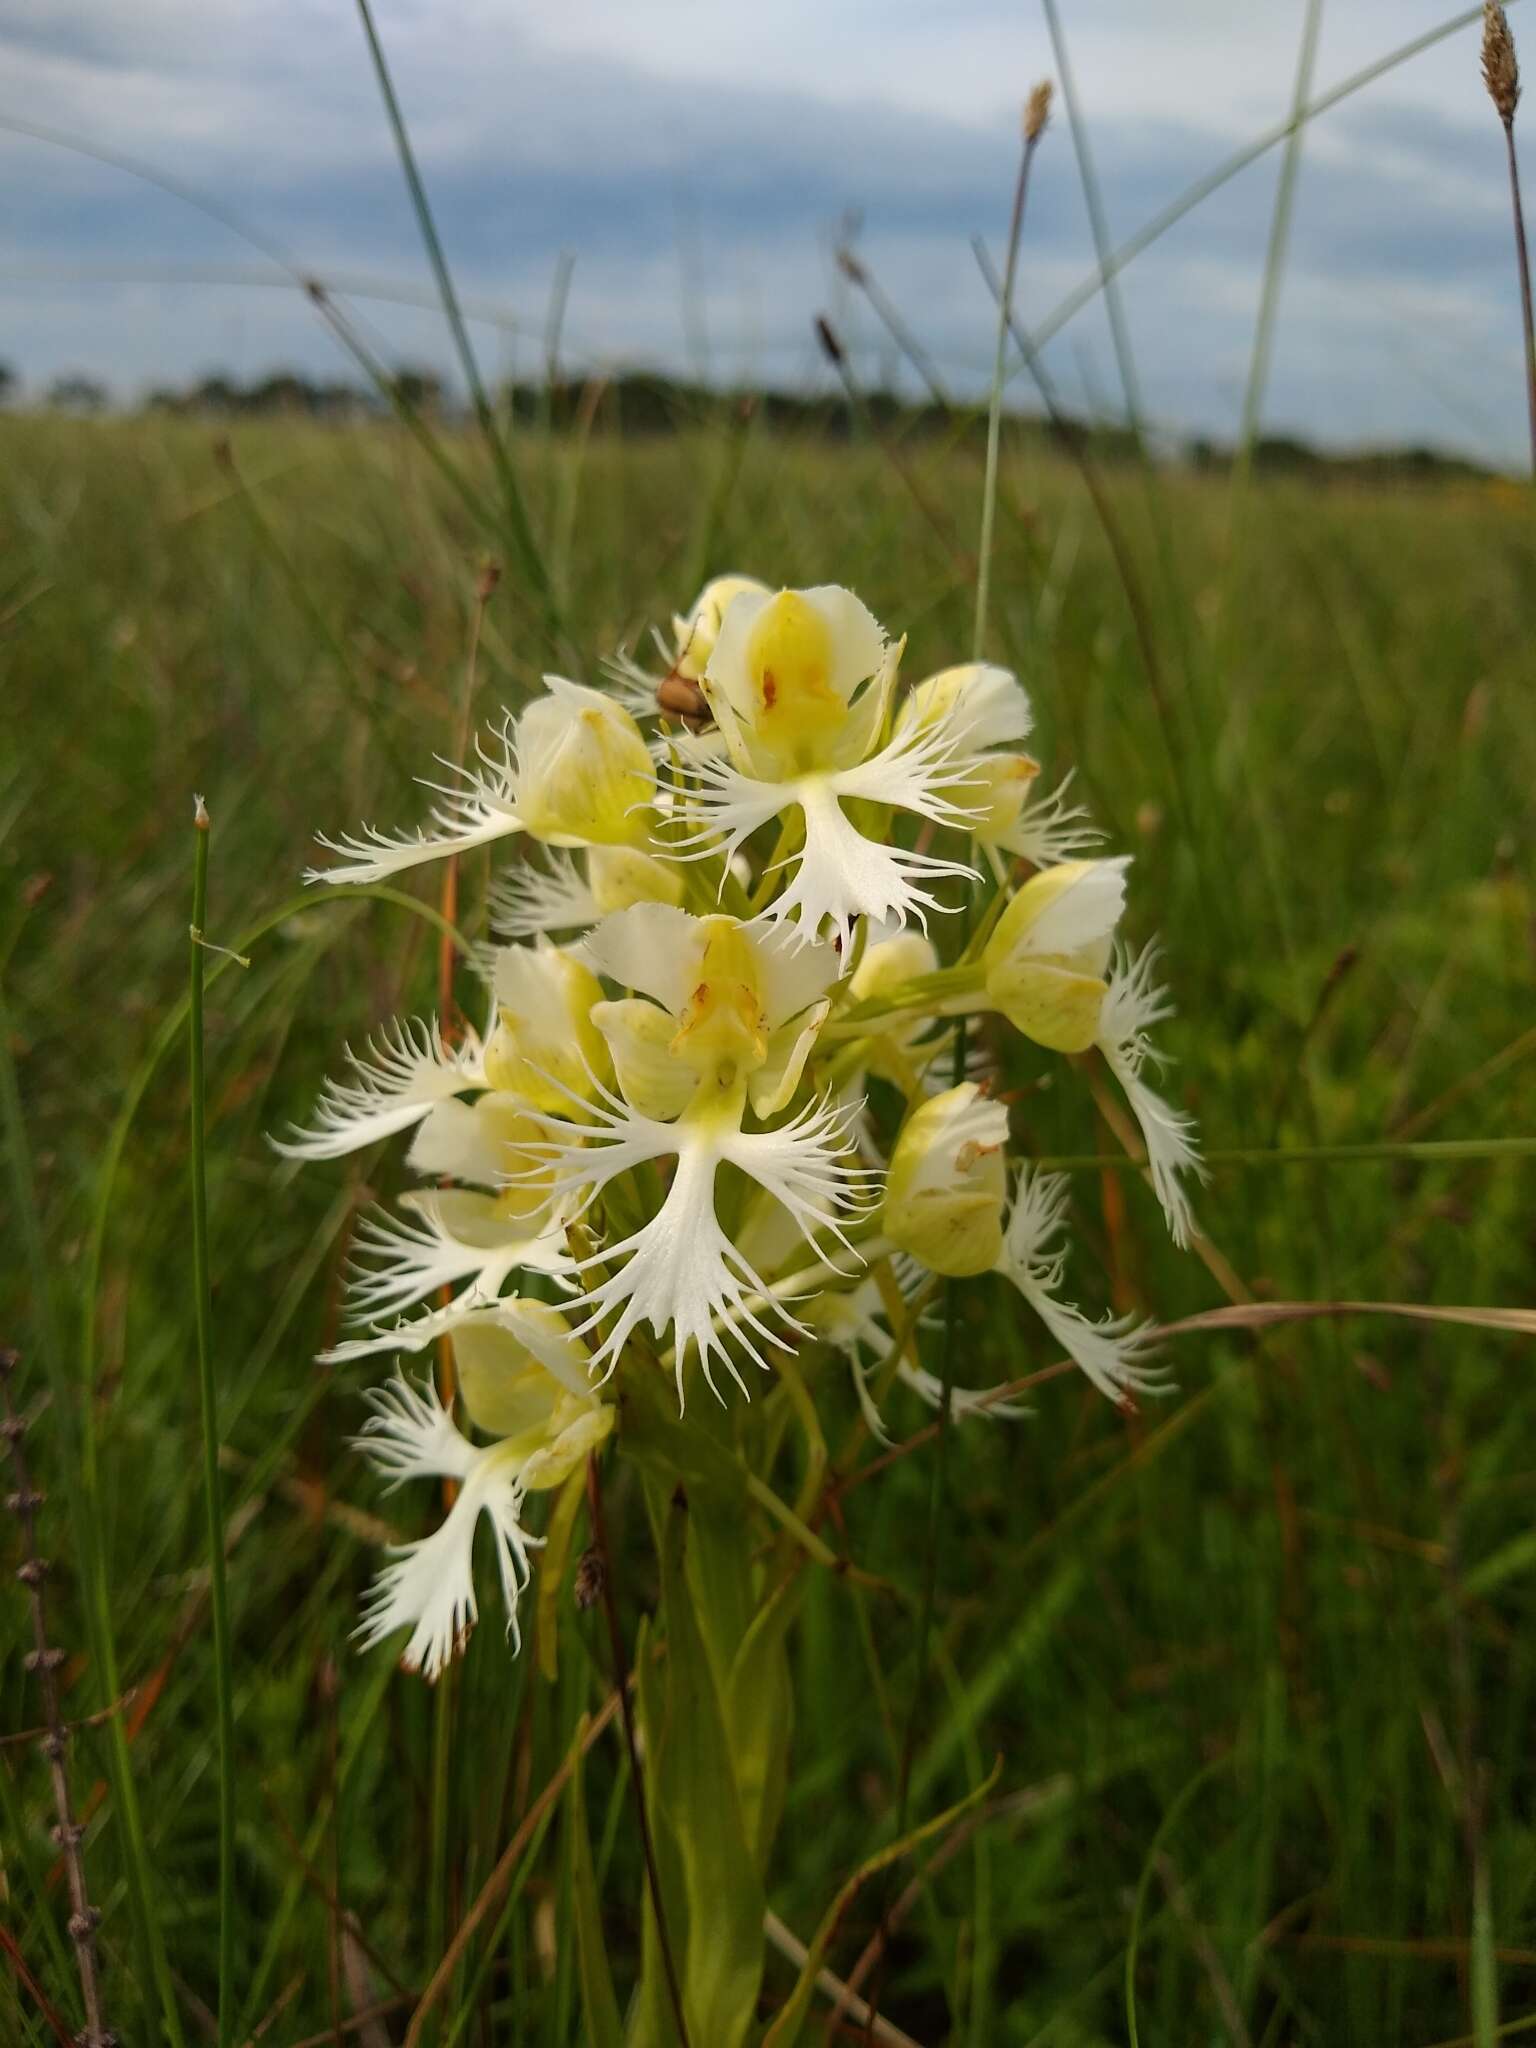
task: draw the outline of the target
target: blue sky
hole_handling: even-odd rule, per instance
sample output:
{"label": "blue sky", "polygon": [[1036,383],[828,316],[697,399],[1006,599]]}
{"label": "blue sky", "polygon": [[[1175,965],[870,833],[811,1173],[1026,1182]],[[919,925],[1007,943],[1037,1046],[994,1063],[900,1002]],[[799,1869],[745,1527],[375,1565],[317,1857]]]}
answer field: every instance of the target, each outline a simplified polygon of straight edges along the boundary
{"label": "blue sky", "polygon": [[[561,252],[575,257],[565,348],[572,365],[645,362],[782,385],[818,379],[811,318],[829,309],[859,347],[865,376],[883,363],[874,320],[849,301],[830,260],[843,221],[857,219],[859,249],[960,391],[984,381],[992,315],[969,239],[1004,233],[1023,94],[1054,67],[1035,0],[715,0],[501,0],[380,0],[378,17],[462,291],[504,310],[507,324],[476,329],[489,369],[531,369]],[[1267,425],[1342,445],[1413,439],[1517,462],[1526,428],[1502,138],[1477,76],[1477,30],[1464,29],[1319,120],[1308,133],[1266,414]],[[155,165],[241,214],[311,271],[420,287],[426,272],[355,15],[344,0],[8,0],[0,17],[0,113],[70,131]],[[335,345],[268,258],[170,195],[52,144],[0,130],[0,280],[8,306],[0,350],[34,386],[67,368],[102,376],[123,393],[220,367],[251,377],[281,364],[342,375]],[[1113,232],[1122,238],[1212,163],[1287,112],[1303,12],[1297,0],[1059,0]],[[1168,430],[1232,434],[1239,414],[1279,157],[1272,153],[1187,220],[1124,274],[1127,310],[1147,411]],[[1066,121],[1056,121],[1039,156],[1019,288],[1025,317],[1041,318],[1090,267],[1091,243]],[[1444,0],[1329,0],[1317,57],[1316,92],[1444,17]],[[1114,410],[1119,394],[1103,312],[1093,307],[1066,328],[1051,350],[1057,378],[1075,401]],[[432,314],[357,300],[370,331],[393,355],[448,367],[451,352]]]}

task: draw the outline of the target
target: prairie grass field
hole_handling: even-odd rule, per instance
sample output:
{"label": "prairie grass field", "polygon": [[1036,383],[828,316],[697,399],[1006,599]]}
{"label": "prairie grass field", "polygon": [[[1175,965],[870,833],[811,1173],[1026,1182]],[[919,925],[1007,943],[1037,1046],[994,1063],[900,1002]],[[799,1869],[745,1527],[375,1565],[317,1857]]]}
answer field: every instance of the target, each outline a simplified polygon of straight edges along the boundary
{"label": "prairie grass field", "polygon": [[[847,1878],[896,1837],[900,1779],[917,1822],[995,1778],[963,1823],[858,1888],[833,1932],[827,1966],[877,1992],[886,2038],[938,2044],[1479,2044],[1536,2030],[1536,1383],[1529,1335],[1402,1309],[1530,1308],[1533,1266],[1536,517],[1528,490],[1501,481],[1368,483],[1101,463],[1091,493],[1069,456],[1005,423],[987,651],[1027,684],[1047,775],[1069,769],[1114,849],[1134,854],[1133,936],[1160,934],[1175,1003],[1167,1092],[1199,1118],[1210,1162],[1196,1253],[1173,1249],[1113,1106],[1017,1037],[995,1044],[1027,1151],[1070,1166],[1077,1261],[1090,1302],[1173,1323],[1237,1303],[1365,1304],[1318,1320],[1196,1329],[1165,1342],[1177,1392],[1123,1415],[1077,1375],[1044,1377],[1026,1420],[953,1420],[940,1453],[931,1412],[897,1388],[886,1411],[896,1453],[863,1438],[846,1368],[824,1349],[802,1352],[832,1458],[809,1553],[764,1512],[760,1546],[805,1579],[790,1651],[796,1717],[787,1805],[766,1895],[782,1934],[807,1944]],[[402,1171],[389,1148],[297,1173],[265,1140],[306,1111],[346,1038],[435,1005],[439,932],[406,901],[303,890],[315,831],[416,821],[433,754],[452,752],[486,548],[505,565],[480,632],[472,717],[519,705],[549,667],[593,681],[720,571],[855,589],[907,647],[912,678],[966,655],[974,606],[980,447],[854,421],[847,445],[770,429],[726,402],[668,438],[527,426],[513,440],[559,626],[427,451],[397,425],[120,419],[0,416],[0,919],[9,1156],[0,1294],[39,1512],[69,1749],[111,2022],[126,2044],[210,2040],[217,1961],[217,1733],[193,1322],[186,1033],[194,791],[212,815],[206,938],[249,962],[207,955],[207,1175],[235,1710],[236,2040],[395,2043],[511,1843],[519,1845],[413,2042],[586,2042],[574,1896],[585,1829],[620,2004],[639,1967],[641,1870],[616,1722],[585,1753],[583,1817],[558,1774],[613,1683],[602,1613],[573,1599],[576,1556],[534,1578],[515,1659],[491,1613],[435,1688],[349,1641],[381,1538],[417,1532],[418,1500],[385,1492],[351,1449],[367,1367],[322,1368],[355,1219]],[[22,1587],[0,1634],[0,2042],[43,2048],[82,2024],[46,1761],[16,1735],[42,1720]],[[1049,1368],[1057,1354],[999,1280],[962,1293],[958,1378],[979,1389]],[[619,1463],[606,1498],[615,1595],[631,1643],[658,1590],[643,1497]],[[782,1384],[766,1377],[709,1426],[757,1445],[792,1500],[809,1457]],[[480,502],[494,489],[477,440],[448,428],[436,440]],[[818,1996],[803,2040],[872,2038]],[[766,2020],[797,1974],[780,1941],[763,1980]],[[484,872],[469,858],[457,913],[474,936]],[[437,910],[435,872],[396,891]]]}

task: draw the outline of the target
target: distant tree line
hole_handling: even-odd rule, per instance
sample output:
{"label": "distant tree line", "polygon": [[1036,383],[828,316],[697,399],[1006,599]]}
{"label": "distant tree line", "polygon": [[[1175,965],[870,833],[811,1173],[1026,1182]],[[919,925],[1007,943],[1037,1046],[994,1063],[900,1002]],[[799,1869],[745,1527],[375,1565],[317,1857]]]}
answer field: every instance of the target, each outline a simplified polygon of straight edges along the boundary
{"label": "distant tree line", "polygon": [[[586,426],[643,439],[736,420],[754,420],[774,432],[841,441],[872,432],[878,436],[937,437],[980,445],[983,412],[909,400],[887,388],[814,394],[774,390],[728,390],[644,370],[581,379],[507,382],[496,395],[501,414],[511,423],[563,432]],[[402,408],[448,425],[462,421],[465,410],[438,371],[410,364],[397,370],[385,392],[340,381],[315,380],[295,370],[277,370],[247,384],[215,371],[182,388],[156,387],[143,400],[144,410],[203,418],[298,417],[335,424],[382,418]],[[1450,479],[1484,477],[1492,472],[1470,460],[1421,446],[1334,454],[1291,435],[1271,435],[1258,438],[1250,454],[1254,470],[1273,476]],[[1099,420],[1016,417],[1014,425],[1047,441],[1071,444],[1108,463],[1136,459],[1137,443],[1126,428]],[[47,408],[82,415],[101,413],[112,402],[102,382],[77,372],[54,378],[42,396]],[[1169,452],[1200,471],[1225,471],[1236,460],[1233,448],[1201,435],[1179,443]],[[12,367],[0,361],[0,408],[16,401],[22,386]]]}

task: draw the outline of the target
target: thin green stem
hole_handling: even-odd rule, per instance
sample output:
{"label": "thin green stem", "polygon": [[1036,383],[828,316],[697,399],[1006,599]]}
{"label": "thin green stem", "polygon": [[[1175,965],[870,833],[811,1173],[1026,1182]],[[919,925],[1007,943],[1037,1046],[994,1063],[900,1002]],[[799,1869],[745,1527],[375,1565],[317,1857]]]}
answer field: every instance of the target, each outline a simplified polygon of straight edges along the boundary
{"label": "thin green stem", "polygon": [[1273,338],[1286,259],[1304,128],[1322,14],[1322,0],[1308,0],[1298,57],[1290,121],[1272,215],[1255,334],[1241,417],[1239,455],[1234,474],[1234,492],[1240,497],[1250,473],[1253,447],[1259,428],[1273,350]]}
{"label": "thin green stem", "polygon": [[985,643],[990,593],[990,575],[997,492],[1003,392],[1007,378],[1007,353],[1011,311],[1030,170],[1044,124],[1026,127],[1013,199],[988,416],[988,428],[978,556],[972,659],[981,660]]}
{"label": "thin green stem", "polygon": [[205,927],[210,823],[202,797],[196,798],[193,900],[190,932],[188,1027],[190,1095],[190,1178],[195,1335],[199,1386],[218,1734],[219,1780],[218,1811],[218,2048],[230,2048],[234,2031],[234,1862],[235,1806],[232,1654],[226,1580],[217,1398],[212,1361],[211,1302],[207,1215],[204,1044]]}
{"label": "thin green stem", "polygon": [[1506,137],[1519,288],[1521,300],[1525,369],[1533,480],[1536,480],[1536,313],[1533,309],[1533,288],[1512,117],[1503,123]]}
{"label": "thin green stem", "polygon": [[430,1967],[435,1967],[449,1940],[449,1843],[450,1767],[455,1716],[456,1667],[450,1667],[434,1690],[432,1706],[432,1728],[430,1854],[428,1894],[426,1904],[426,1952]]}
{"label": "thin green stem", "polygon": [[558,642],[564,637],[555,593],[537,543],[504,438],[496,422],[473,349],[368,0],[356,2],[403,173],[477,420],[493,461],[504,500],[510,537],[540,604],[551,640]]}
{"label": "thin green stem", "polygon": [[[1230,1148],[1203,1151],[1202,1158],[1207,1168],[1285,1166],[1321,1163],[1330,1164],[1408,1162],[1431,1165],[1461,1161],[1490,1161],[1536,1157],[1535,1137],[1406,1142],[1387,1141],[1274,1148]],[[1142,1171],[1143,1162],[1123,1154],[1045,1155],[1032,1163],[1041,1170],[1066,1172],[1106,1169]]]}
{"label": "thin green stem", "polygon": [[[1284,142],[1294,129],[1326,112],[1396,68],[1483,18],[1480,0],[1346,77],[1286,119],[1266,130],[1203,175],[1128,238],[1031,330],[1034,347],[1041,348],[1102,292],[1107,282],[1208,198],[1275,147]],[[1022,360],[1009,368],[1009,381],[1028,365]]]}
{"label": "thin green stem", "polygon": [[1095,252],[1103,279],[1103,294],[1129,425],[1138,443],[1142,440],[1142,407],[1129,330],[1117,279],[1110,265],[1113,251],[1101,192],[1055,0],[1042,0],[1045,16],[1094,243]]}

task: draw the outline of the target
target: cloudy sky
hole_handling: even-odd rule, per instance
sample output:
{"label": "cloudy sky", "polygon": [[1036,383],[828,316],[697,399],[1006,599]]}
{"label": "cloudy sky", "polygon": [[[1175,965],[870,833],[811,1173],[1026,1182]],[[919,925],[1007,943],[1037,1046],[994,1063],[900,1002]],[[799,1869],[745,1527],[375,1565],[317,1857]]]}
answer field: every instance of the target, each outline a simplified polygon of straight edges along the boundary
{"label": "cloudy sky", "polygon": [[[959,391],[985,381],[992,313],[969,241],[1003,238],[1015,165],[1021,97],[1054,67],[1039,0],[377,0],[379,22],[461,291],[502,318],[475,326],[488,370],[536,369],[553,277],[574,258],[564,349],[570,365],[646,362],[789,386],[818,379],[811,318],[829,309],[861,349],[862,375],[883,369],[877,327],[836,280],[830,254],[851,219],[861,253]],[[284,364],[327,376],[346,373],[335,344],[268,254],[170,193],[13,125],[39,125],[142,163],[236,216],[305,271],[417,292],[428,279],[357,19],[349,0],[0,0],[0,354],[35,388],[67,368],[98,375],[124,393],[222,368],[247,378]],[[1526,430],[1502,135],[1477,78],[1477,29],[1467,27],[1337,106],[1308,130],[1265,422],[1339,445],[1419,440],[1515,462]],[[1303,14],[1299,0],[1058,0],[1114,237],[1123,239],[1209,167],[1288,112]],[[1198,209],[1124,273],[1125,303],[1147,412],[1166,428],[1232,434],[1240,409],[1280,154],[1273,152]],[[1091,267],[1091,240],[1068,128],[1059,120],[1038,159],[1019,288],[1024,317],[1039,322]],[[1452,0],[1326,0],[1313,95],[1445,18]],[[1120,399],[1103,311],[1093,305],[1061,331],[1050,359],[1074,402],[1113,412]],[[392,357],[450,367],[441,323],[430,313],[358,296],[351,306]]]}

